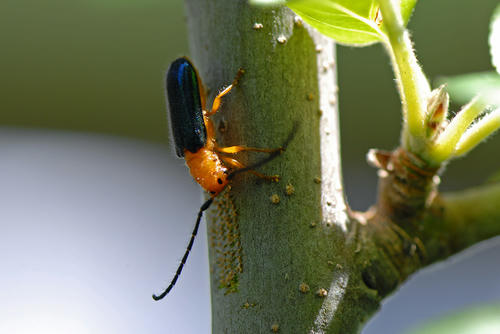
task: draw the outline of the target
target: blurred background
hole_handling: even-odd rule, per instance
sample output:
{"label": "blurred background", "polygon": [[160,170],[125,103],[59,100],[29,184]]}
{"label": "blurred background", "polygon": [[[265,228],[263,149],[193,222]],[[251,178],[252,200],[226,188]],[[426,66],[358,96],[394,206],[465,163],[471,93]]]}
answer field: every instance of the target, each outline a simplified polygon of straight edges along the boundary
{"label": "blurred background", "polygon": [[[208,268],[205,230],[198,238],[181,280],[167,300],[155,304],[150,295],[163,289],[174,272],[187,242],[200,201],[200,189],[192,180],[182,161],[175,158],[168,141],[163,85],[164,73],[172,59],[188,53],[182,0],[46,0],[1,0],[0,5],[0,253],[0,333],[168,333],[176,330],[185,333],[210,333]],[[375,199],[376,172],[365,163],[365,153],[371,148],[391,149],[398,145],[400,126],[400,105],[388,59],[380,45],[359,49],[338,46],[341,133],[344,177],[349,203],[354,209],[365,210]],[[500,301],[500,245],[498,240],[491,240],[462,255],[414,275],[400,290],[385,302],[380,313],[369,322],[363,333],[400,333],[426,321],[461,308]],[[419,2],[410,24],[419,60],[430,78],[491,70],[487,40],[489,21],[497,1],[434,0]],[[456,190],[484,182],[487,176],[500,168],[500,134],[464,158],[450,164],[444,175],[442,189]]]}

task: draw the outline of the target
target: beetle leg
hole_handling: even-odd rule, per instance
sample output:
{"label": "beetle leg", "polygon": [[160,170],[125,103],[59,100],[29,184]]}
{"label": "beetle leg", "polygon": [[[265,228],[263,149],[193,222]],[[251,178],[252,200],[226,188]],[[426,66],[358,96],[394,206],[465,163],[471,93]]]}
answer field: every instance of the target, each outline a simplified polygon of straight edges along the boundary
{"label": "beetle leg", "polygon": [[214,100],[212,104],[212,107],[210,112],[206,111],[205,116],[209,117],[216,113],[219,109],[221,104],[221,98],[230,92],[233,87],[237,85],[239,80],[243,74],[244,70],[240,68],[235,77],[232,83],[217,95]]}
{"label": "beetle leg", "polygon": [[284,148],[269,149],[263,148],[258,148],[242,146],[230,146],[228,147],[218,147],[216,148],[217,152],[229,154],[235,154],[239,152],[246,151],[260,152],[269,153],[280,152],[284,151]]}
{"label": "beetle leg", "polygon": [[[222,156],[220,156],[220,157],[226,165],[227,165],[231,168],[236,169],[244,169],[245,167],[242,163],[237,160],[233,158]],[[271,181],[278,182],[280,178],[278,177],[280,176],[276,175],[271,176],[263,174],[249,168],[248,172],[249,172],[257,176],[257,177],[265,179]]]}

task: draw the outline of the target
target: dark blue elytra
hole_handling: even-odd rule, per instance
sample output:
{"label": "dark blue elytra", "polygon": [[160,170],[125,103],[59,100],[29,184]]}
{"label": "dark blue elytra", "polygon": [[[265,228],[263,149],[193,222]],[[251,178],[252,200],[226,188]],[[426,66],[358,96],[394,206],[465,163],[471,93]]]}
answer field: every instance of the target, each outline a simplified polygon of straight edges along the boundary
{"label": "dark blue elytra", "polygon": [[206,130],[203,118],[203,112],[201,103],[200,86],[196,70],[189,60],[185,58],[179,58],[172,63],[169,68],[166,77],[166,88],[168,108],[170,115],[170,123],[175,145],[176,153],[178,157],[183,157],[185,149],[194,153],[206,145]]}

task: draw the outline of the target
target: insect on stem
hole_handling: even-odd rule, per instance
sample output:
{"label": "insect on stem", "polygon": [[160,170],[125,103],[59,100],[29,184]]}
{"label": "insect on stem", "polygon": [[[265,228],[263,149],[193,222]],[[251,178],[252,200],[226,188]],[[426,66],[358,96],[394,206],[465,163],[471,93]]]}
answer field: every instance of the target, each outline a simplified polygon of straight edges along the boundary
{"label": "insect on stem", "polygon": [[[207,210],[213,202],[214,198],[223,191],[236,174],[244,172],[250,172],[264,179],[277,181],[280,177],[261,174],[254,169],[267,163],[275,158],[284,150],[295,134],[298,126],[296,122],[291,133],[282,147],[274,149],[239,146],[219,147],[216,142],[214,124],[209,117],[218,112],[221,102],[221,98],[230,92],[237,84],[244,72],[241,67],[232,83],[216,96],[211,108],[206,108],[206,98],[201,80],[195,68],[187,58],[183,57],[174,61],[170,66],[166,77],[167,99],[171,126],[176,152],[179,157],[184,158],[192,176],[211,196],[199,209],[195,225],[188,245],[175,274],[169,285],[161,294],[152,296],[154,300],[161,300],[169,293],[176,283],[182,271],[191,250],[200,225],[203,212]],[[270,155],[266,158],[251,166],[246,166],[232,155],[243,151],[264,152]]]}

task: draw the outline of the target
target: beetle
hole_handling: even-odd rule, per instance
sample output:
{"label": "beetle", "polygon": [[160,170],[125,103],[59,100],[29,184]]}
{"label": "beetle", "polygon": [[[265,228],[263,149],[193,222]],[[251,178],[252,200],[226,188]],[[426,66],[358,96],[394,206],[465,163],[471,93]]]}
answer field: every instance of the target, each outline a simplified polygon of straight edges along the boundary
{"label": "beetle", "polygon": [[[275,149],[258,148],[242,146],[219,147],[216,143],[214,125],[210,117],[219,111],[222,98],[232,90],[237,84],[244,72],[241,68],[231,84],[216,95],[210,109],[206,110],[206,96],[202,81],[195,68],[188,58],[182,57],[174,61],[169,67],[166,77],[166,90],[168,110],[170,115],[170,124],[177,156],[184,159],[193,178],[210,194],[210,198],[200,207],[193,232],[181,262],[169,286],[159,295],[153,294],[153,300],[159,300],[165,297],[177,282],[194,242],[199,227],[203,212],[208,209],[217,195],[223,191],[235,174],[243,172],[250,172],[262,178],[273,181],[278,181],[280,177],[261,174],[253,169],[273,159],[284,150],[291,137],[287,141],[282,147]],[[236,159],[232,155],[244,151],[264,152],[270,154],[268,158],[248,167]]]}

